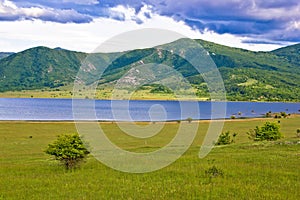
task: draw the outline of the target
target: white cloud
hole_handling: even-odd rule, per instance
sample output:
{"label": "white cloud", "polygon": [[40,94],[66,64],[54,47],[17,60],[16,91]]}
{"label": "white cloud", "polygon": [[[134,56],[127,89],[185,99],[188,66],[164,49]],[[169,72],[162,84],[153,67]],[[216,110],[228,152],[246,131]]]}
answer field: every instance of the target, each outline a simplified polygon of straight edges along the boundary
{"label": "white cloud", "polygon": [[122,5],[117,6],[109,9],[113,13],[123,13],[125,18],[123,19],[128,20],[132,20],[132,19],[135,15],[135,10],[134,8],[126,7]]}
{"label": "white cloud", "polygon": [[293,29],[300,30],[300,20],[298,21],[292,21],[290,24],[289,29]]}
{"label": "white cloud", "polygon": [[92,18],[86,15],[79,13],[76,11],[72,9],[64,9],[66,10],[61,9],[45,8],[38,7],[18,8],[12,1],[4,0],[0,1],[0,19],[8,21],[24,20],[29,19],[31,20],[36,19],[40,19],[44,21],[53,21],[61,23],[67,23],[71,22],[78,23],[84,23],[91,22]]}
{"label": "white cloud", "polygon": [[17,7],[13,2],[6,0],[1,0],[0,2],[0,7],[2,3],[3,8],[4,7],[9,7],[7,8],[17,9]]}
{"label": "white cloud", "polygon": [[80,5],[92,5],[97,4],[100,2],[96,0],[63,0],[63,3],[74,3]]}

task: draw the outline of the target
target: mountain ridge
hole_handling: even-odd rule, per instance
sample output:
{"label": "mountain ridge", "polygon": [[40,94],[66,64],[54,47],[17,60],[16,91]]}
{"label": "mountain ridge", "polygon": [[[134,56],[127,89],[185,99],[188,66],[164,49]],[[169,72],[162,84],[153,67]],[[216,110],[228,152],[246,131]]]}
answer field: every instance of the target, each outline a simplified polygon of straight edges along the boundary
{"label": "mountain ridge", "polygon": [[[280,100],[287,101],[299,101],[300,71],[300,56],[297,54],[300,49],[300,44],[293,45],[268,52],[256,52],[238,48],[234,48],[202,40],[194,40],[198,43],[208,52],[218,68],[223,77],[229,100],[257,100],[276,101]],[[5,57],[0,60],[0,92],[52,88],[58,88],[64,86],[72,85],[82,62],[89,54],[67,50],[60,48],[51,48],[39,46],[28,49]],[[127,71],[139,62],[150,63],[160,63],[172,66],[181,73],[192,83],[200,97],[209,96],[208,92],[201,75],[194,71],[188,63],[179,57],[174,58],[169,52],[160,52],[160,57],[154,48],[149,48],[129,51],[112,63],[105,72],[103,77],[100,81],[101,84],[113,83],[121,77]],[[99,54],[102,60],[107,60],[110,54]]]}

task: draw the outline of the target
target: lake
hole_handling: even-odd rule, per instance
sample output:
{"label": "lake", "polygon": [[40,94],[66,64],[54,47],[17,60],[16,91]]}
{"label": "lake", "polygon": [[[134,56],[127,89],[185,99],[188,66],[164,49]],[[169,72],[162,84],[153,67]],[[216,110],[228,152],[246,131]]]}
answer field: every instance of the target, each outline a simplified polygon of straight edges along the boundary
{"label": "lake", "polygon": [[[275,112],[299,113],[300,107],[300,103],[248,102],[189,102],[167,101],[132,101],[128,102],[124,101],[96,100],[97,101],[87,100],[75,100],[76,103],[72,102],[72,99],[51,99],[23,98],[0,98],[0,120],[37,120],[41,121],[54,120],[72,120],[76,119],[85,120],[95,120],[108,121],[112,120],[121,121],[156,121],[179,120],[186,119],[190,117],[194,119],[212,119],[223,118],[222,109],[224,105],[226,106],[227,110],[224,117],[229,118],[233,115],[237,117],[259,117],[270,111]],[[199,107],[199,112],[195,109],[195,105]],[[215,105],[215,110],[212,110],[212,105]],[[218,105],[222,107],[221,109],[218,109]],[[91,109],[91,105],[94,105],[93,109]],[[75,109],[72,105],[76,105]]]}

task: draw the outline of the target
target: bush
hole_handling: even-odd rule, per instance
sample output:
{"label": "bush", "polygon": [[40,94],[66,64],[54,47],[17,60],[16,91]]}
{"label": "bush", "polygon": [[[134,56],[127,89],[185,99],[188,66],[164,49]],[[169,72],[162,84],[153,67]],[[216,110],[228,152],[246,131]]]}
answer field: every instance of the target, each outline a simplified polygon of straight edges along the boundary
{"label": "bush", "polygon": [[75,166],[79,165],[80,162],[85,159],[88,154],[90,153],[85,147],[82,141],[78,135],[76,134],[66,135],[68,134],[62,134],[64,135],[59,135],[56,141],[54,141],[51,145],[50,143],[45,151],[45,153],[46,153],[55,157],[55,159],[63,163],[66,168],[66,169],[70,169],[75,167]]}
{"label": "bush", "polygon": [[269,118],[272,117],[272,113],[271,112],[267,112],[265,115],[265,117]]}
{"label": "bush", "polygon": [[187,119],[188,123],[190,123],[194,120],[190,117],[188,118]]}
{"label": "bush", "polygon": [[277,140],[283,137],[280,131],[280,125],[276,123],[272,122],[267,122],[261,127],[255,126],[257,127],[253,130],[249,130],[248,134],[252,140],[253,139],[256,141],[265,141],[263,140],[273,141]]}
{"label": "bush", "polygon": [[205,174],[210,178],[214,178],[219,176],[223,177],[224,173],[222,169],[218,168],[214,165],[215,166],[210,167],[209,169],[205,170]]}
{"label": "bush", "polygon": [[288,115],[284,112],[281,112],[280,114],[283,118],[287,118]]}
{"label": "bush", "polygon": [[[229,131],[228,131],[224,133],[223,133],[220,135],[216,144],[217,145],[225,145],[233,143],[234,141],[235,140],[231,139],[231,135]],[[234,133],[232,134],[232,138],[234,138],[238,135],[235,133]]]}
{"label": "bush", "polygon": [[296,134],[296,136],[300,138],[300,129],[297,129]]}

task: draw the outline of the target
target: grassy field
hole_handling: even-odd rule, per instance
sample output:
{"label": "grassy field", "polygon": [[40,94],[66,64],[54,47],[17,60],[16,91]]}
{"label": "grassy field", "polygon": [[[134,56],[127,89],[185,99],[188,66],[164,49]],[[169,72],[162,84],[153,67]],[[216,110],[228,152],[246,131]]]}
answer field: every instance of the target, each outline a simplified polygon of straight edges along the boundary
{"label": "grassy field", "polygon": [[[0,98],[73,98],[73,86],[64,86],[54,89],[44,89],[30,90],[16,91],[0,92]],[[182,94],[177,94],[182,96],[184,98],[176,97],[172,94],[164,93],[151,93],[151,87],[139,90],[136,90],[132,95],[130,99],[133,100],[176,100],[180,99],[185,100],[193,100],[204,101],[209,99],[207,98],[195,97],[195,91],[191,90],[192,91],[182,91]],[[109,85],[107,84],[97,89],[95,94],[91,93],[92,92],[85,89],[80,90],[76,96],[77,97],[82,98],[103,99],[109,100],[112,99],[112,95],[114,92],[114,99],[122,99],[122,97],[126,96],[130,93],[126,90],[121,90],[117,91]],[[191,94],[194,98],[188,98]],[[181,91],[177,91],[178,93]]]}
{"label": "grassy field", "polygon": [[[281,130],[286,137],[276,142],[251,142],[245,133],[250,129],[267,121],[273,121],[273,119],[232,120],[225,123],[224,130],[238,133],[235,144],[215,147],[205,159],[199,159],[198,155],[201,143],[206,132],[209,122],[205,121],[200,122],[197,136],[189,150],[178,161],[163,169],[155,172],[144,174],[131,174],[119,172],[109,168],[99,162],[91,156],[87,160],[81,168],[71,171],[67,171],[43,152],[48,143],[52,142],[58,134],[76,132],[75,124],[66,122],[48,123],[18,122],[0,122],[0,145],[1,149],[0,160],[0,199],[239,199],[299,199],[300,195],[300,139],[296,137],[296,131],[300,125],[300,117],[295,117],[288,119],[280,119]],[[169,142],[176,132],[179,123],[170,123],[165,126],[161,133],[154,137],[146,140],[133,138],[122,133],[115,123],[102,123],[101,126],[112,141],[121,147],[130,151],[144,151],[155,150]],[[213,178],[211,183],[204,171],[213,166],[224,171],[224,176]]]}

